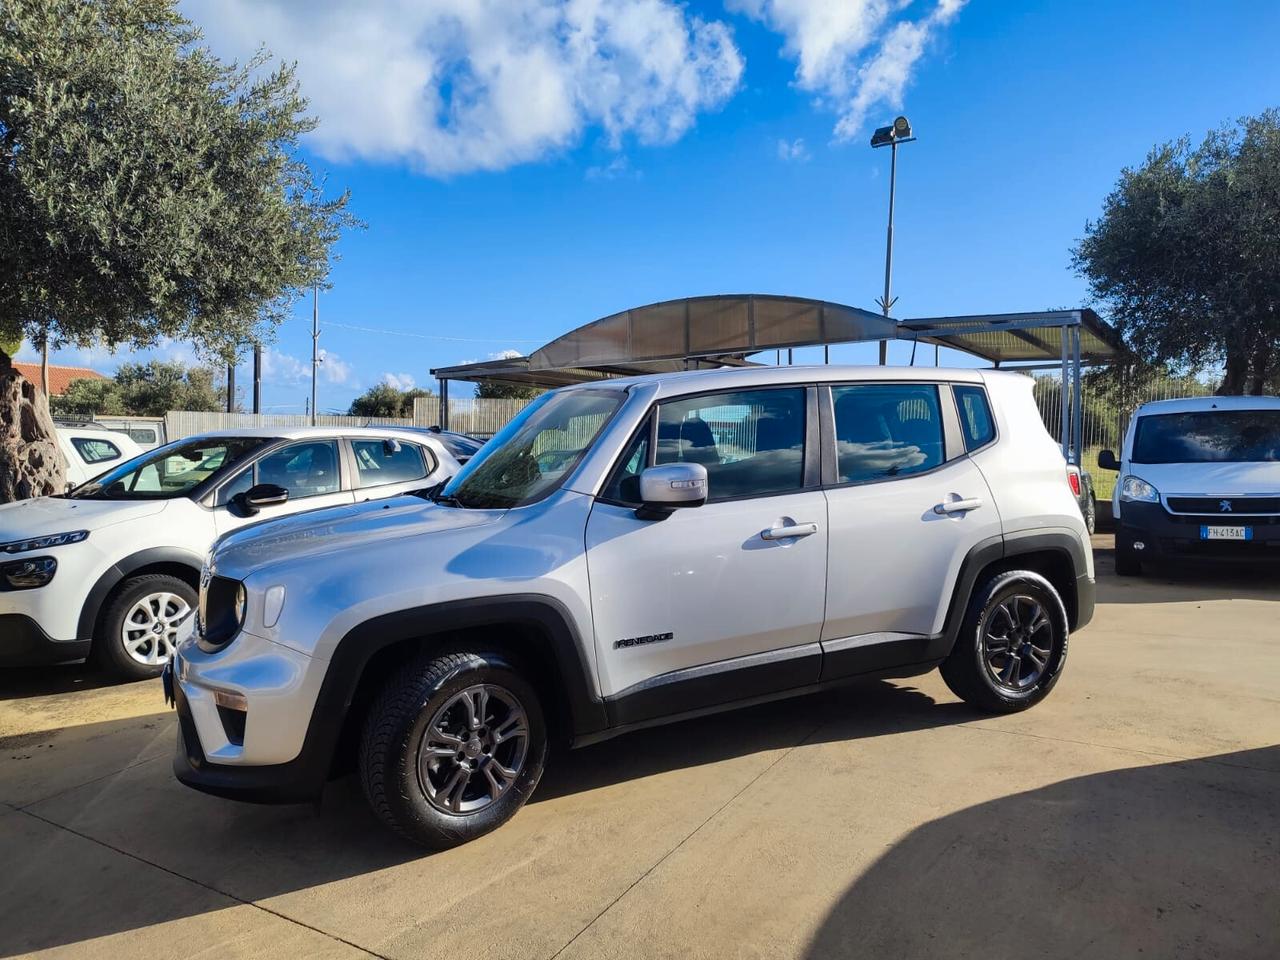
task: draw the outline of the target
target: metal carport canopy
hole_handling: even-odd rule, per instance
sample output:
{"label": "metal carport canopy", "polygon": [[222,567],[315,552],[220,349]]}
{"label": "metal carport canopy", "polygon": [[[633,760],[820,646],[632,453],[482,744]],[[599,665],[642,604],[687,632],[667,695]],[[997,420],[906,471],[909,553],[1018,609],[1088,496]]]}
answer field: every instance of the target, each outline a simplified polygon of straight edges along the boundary
{"label": "metal carport canopy", "polygon": [[1084,366],[1113,361],[1122,350],[1118,334],[1090,308],[1068,310],[924,318],[898,321],[898,338],[945,346],[971,354],[996,364],[1061,362],[1066,331],[1073,328],[1079,331],[1079,361]]}

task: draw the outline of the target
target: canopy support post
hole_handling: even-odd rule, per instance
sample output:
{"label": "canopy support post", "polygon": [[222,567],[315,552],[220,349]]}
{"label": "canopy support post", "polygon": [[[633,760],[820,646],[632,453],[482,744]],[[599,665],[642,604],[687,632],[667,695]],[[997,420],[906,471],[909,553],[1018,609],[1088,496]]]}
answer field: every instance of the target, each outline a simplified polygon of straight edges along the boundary
{"label": "canopy support post", "polygon": [[1070,460],[1070,420],[1069,399],[1071,387],[1069,380],[1069,327],[1064,324],[1060,329],[1061,353],[1060,384],[1060,427],[1061,449],[1064,459]]}

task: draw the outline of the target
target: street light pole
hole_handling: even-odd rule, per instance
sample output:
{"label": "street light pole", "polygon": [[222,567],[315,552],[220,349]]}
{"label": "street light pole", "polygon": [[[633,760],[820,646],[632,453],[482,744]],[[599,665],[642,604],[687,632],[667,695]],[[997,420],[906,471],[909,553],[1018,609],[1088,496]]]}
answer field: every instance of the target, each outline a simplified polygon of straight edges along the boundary
{"label": "street light pole", "polygon": [[[880,301],[884,317],[888,318],[891,307],[894,301],[891,297],[893,242],[895,197],[896,191],[896,154],[898,145],[896,139],[891,143],[891,170],[886,243],[886,258],[883,296]],[[879,344],[879,365],[884,366],[887,361],[887,341],[881,340]]]}
{"label": "street light pole", "polygon": [[318,285],[313,285],[313,325],[312,334],[313,344],[310,407],[310,426],[316,426],[316,418],[317,377],[320,360],[318,348],[319,331],[318,322]]}
{"label": "street light pole", "polygon": [[[897,298],[892,296],[892,270],[894,219],[896,191],[896,156],[898,144],[915,140],[909,121],[903,116],[898,116],[891,126],[879,128],[874,132],[871,142],[873,148],[887,146],[891,147],[891,167],[886,246],[886,255],[884,289],[882,297],[877,300],[882,309],[883,317],[889,318],[891,309]],[[887,340],[881,340],[879,344],[879,365],[884,366],[887,362]]]}

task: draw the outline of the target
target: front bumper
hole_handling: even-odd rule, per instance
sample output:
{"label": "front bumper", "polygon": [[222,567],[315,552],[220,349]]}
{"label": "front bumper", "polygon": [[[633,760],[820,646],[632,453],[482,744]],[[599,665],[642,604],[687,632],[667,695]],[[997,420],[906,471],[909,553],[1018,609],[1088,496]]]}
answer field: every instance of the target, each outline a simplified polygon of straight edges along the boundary
{"label": "front bumper", "polygon": [[7,613],[0,615],[0,666],[37,666],[82,661],[89,655],[91,640],[59,641],[49,636],[34,619],[24,614]]}
{"label": "front bumper", "polygon": [[[1143,559],[1184,558],[1266,560],[1280,560],[1280,516],[1187,515],[1169,513],[1162,504],[1125,501],[1121,507],[1121,516],[1116,533],[1117,549],[1132,550]],[[1200,527],[1220,525],[1246,526],[1252,529],[1252,540],[1200,540]],[[1142,543],[1142,550],[1134,550],[1135,543]]]}
{"label": "front bumper", "polygon": [[[205,653],[193,642],[184,643],[165,674],[165,694],[172,697],[180,721],[173,769],[179,782],[213,795],[254,802],[283,803],[311,801],[319,797],[325,784],[345,709],[343,704],[333,705],[318,699],[329,666],[282,645],[243,632],[226,647],[214,653]],[[221,694],[229,694],[245,707],[242,711],[230,710],[218,701]]]}

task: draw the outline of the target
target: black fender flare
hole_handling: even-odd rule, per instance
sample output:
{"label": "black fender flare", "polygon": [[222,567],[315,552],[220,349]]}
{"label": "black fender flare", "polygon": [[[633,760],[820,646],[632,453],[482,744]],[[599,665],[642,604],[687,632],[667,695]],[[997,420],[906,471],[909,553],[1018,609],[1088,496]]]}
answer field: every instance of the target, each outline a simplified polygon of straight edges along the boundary
{"label": "black fender flare", "polygon": [[1075,581],[1075,596],[1064,596],[1063,601],[1074,629],[1084,626],[1092,617],[1093,607],[1092,583],[1087,576],[1088,567],[1081,538],[1069,530],[1048,528],[1041,530],[1025,531],[989,538],[973,546],[966,555],[955,584],[944,627],[945,653],[949,654],[954,645],[979,576],[986,567],[1001,560],[1015,560],[1020,555],[1049,552],[1063,555],[1070,562]]}
{"label": "black fender flare", "polygon": [[91,639],[106,599],[119,583],[135,572],[146,567],[163,563],[180,565],[191,569],[198,575],[203,565],[203,557],[193,552],[175,547],[153,547],[130,555],[116,562],[101,575],[87,594],[78,620],[77,635],[78,639]]}
{"label": "black fender flare", "polygon": [[567,608],[555,598],[540,594],[516,594],[433,603],[380,615],[351,628],[338,643],[331,658],[312,722],[326,715],[319,712],[323,702],[329,722],[336,720],[334,734],[348,712],[365,669],[373,655],[396,643],[481,627],[517,624],[537,628],[546,638],[555,661],[553,665],[568,707],[570,733],[575,738],[604,729],[608,722],[603,702],[595,693],[592,671],[585,652],[587,640],[581,636]]}

